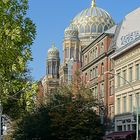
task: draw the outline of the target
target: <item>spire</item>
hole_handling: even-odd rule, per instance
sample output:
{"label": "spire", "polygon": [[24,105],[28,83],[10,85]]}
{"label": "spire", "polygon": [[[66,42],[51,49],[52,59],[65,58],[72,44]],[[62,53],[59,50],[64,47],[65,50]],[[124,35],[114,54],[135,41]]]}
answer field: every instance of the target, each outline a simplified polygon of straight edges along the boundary
{"label": "spire", "polygon": [[55,48],[55,43],[53,41],[52,46],[52,48]]}
{"label": "spire", "polygon": [[96,3],[95,0],[92,0],[91,7],[96,7]]}

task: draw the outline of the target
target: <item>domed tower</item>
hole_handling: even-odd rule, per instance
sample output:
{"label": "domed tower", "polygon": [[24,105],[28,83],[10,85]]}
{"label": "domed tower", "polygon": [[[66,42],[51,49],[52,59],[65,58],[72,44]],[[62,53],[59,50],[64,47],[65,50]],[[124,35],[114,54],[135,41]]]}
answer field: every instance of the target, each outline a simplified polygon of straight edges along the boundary
{"label": "domed tower", "polygon": [[80,42],[78,36],[78,30],[73,28],[74,27],[69,26],[71,27],[66,28],[64,34],[63,49],[63,63],[65,63],[71,59],[74,59],[75,61],[79,61],[79,53],[78,55],[79,51],[79,44]]}
{"label": "domed tower", "polygon": [[105,31],[111,28],[114,24],[114,22],[111,16],[104,10],[102,8],[96,7],[95,0],[92,0],[92,2],[91,7],[87,8],[83,10],[73,18],[73,19],[69,26],[74,28],[74,29],[78,30],[78,35],[80,42],[81,46],[87,46],[92,41],[99,35]]}
{"label": "domed tower", "polygon": [[56,48],[54,43],[53,43],[51,48],[48,50],[47,61],[47,66],[46,70],[47,78],[50,79],[58,79],[59,77],[59,67],[60,63],[59,52],[57,48]]}
{"label": "domed tower", "polygon": [[[67,83],[69,75],[68,72],[71,71],[72,75],[76,72],[73,71],[79,70],[81,66],[81,62],[82,58],[81,57],[81,49],[87,46],[96,38],[101,34],[115,25],[113,24],[115,24],[111,16],[104,10],[100,8],[96,7],[95,0],[92,0],[92,3],[90,7],[83,10],[78,14],[74,17],[69,26],[65,29],[64,33],[63,48],[63,60],[60,69],[60,83],[64,83],[63,82]],[[70,65],[69,67],[69,61],[70,63],[72,58],[73,65],[71,62]],[[73,70],[69,70],[70,66]]]}

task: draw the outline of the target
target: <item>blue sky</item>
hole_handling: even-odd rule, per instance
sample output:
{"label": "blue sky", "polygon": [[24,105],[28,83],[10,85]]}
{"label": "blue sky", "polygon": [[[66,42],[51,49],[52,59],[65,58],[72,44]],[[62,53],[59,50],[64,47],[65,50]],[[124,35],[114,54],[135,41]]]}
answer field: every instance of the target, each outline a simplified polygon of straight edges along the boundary
{"label": "blue sky", "polygon": [[[46,71],[46,63],[47,51],[51,46],[52,42],[55,42],[57,48],[58,48],[60,52],[60,56],[62,59],[62,44],[64,32],[64,29],[68,26],[70,22],[79,12],[88,7],[90,7],[91,3],[91,0],[29,0],[29,4],[28,17],[30,17],[36,25],[37,27],[37,35],[33,45],[32,46],[32,50],[33,60],[29,65],[31,69],[31,73],[34,80],[38,80],[43,76],[45,75]],[[127,14],[133,10],[140,6],[140,0],[96,0],[96,3],[97,7],[103,8],[105,10],[110,14],[116,23],[119,23],[124,17]]]}

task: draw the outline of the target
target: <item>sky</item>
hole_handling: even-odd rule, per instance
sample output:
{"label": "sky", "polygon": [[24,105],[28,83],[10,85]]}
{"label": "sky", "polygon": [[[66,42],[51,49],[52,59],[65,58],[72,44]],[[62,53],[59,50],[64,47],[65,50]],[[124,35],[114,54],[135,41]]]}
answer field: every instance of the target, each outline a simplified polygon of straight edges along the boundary
{"label": "sky", "polygon": [[[90,7],[91,3],[92,0],[29,0],[29,9],[27,13],[27,16],[31,18],[32,20],[36,25],[37,34],[33,44],[31,47],[32,49],[32,53],[33,61],[29,63],[29,66],[31,70],[31,74],[34,80],[38,80],[43,77],[46,73],[46,65],[47,51],[51,46],[53,42],[54,42],[57,48],[59,49],[60,53],[60,57],[62,60],[62,44],[64,35],[64,31],[66,27],[68,27],[72,19],[81,11],[86,8]],[[112,17],[114,20],[116,24],[120,23],[127,14],[137,8],[140,7],[140,0],[96,0],[96,6],[102,8],[108,12]]]}

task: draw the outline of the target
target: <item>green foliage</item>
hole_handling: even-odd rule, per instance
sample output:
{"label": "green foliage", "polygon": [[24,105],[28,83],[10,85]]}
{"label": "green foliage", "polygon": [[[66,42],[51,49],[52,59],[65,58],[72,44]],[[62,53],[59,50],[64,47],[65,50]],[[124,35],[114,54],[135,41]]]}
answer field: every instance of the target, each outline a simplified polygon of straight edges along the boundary
{"label": "green foliage", "polygon": [[53,104],[51,106],[50,116],[52,122],[51,127],[53,131],[52,132],[53,137],[54,137],[59,140],[65,140],[63,139],[72,140],[86,140],[88,139],[92,140],[97,139],[99,140],[103,135],[103,127],[100,123],[100,118],[93,109],[98,107],[97,101],[92,95],[92,94],[88,88],[82,87],[77,91],[70,89],[72,88],[66,87],[62,87],[62,88],[52,95],[53,96],[52,100]]}
{"label": "green foliage", "polygon": [[18,126],[14,135],[14,138],[16,138],[16,140],[22,140],[27,139],[25,140],[30,140],[34,138],[41,138],[43,140],[51,140],[50,125],[50,120],[49,113],[46,107],[42,106],[33,112],[26,115],[22,120],[18,122]]}
{"label": "green foliage", "polygon": [[[31,46],[35,37],[36,33],[35,29],[35,25],[30,19],[26,17],[26,12],[28,8],[28,0],[1,0],[0,3],[0,99],[4,107],[4,113],[8,113],[8,112],[12,113],[12,117],[14,116],[13,110],[19,109],[21,108],[18,108],[20,103],[18,102],[21,101],[23,97],[20,93],[24,93],[26,88],[31,88],[33,84],[29,84],[28,82],[30,80],[29,71],[27,67],[27,61],[32,60],[31,53]],[[18,101],[13,99],[15,98],[20,100]],[[27,96],[27,92],[26,95],[24,96]],[[12,108],[12,112],[11,111]]]}
{"label": "green foliage", "polygon": [[[50,98],[50,100],[46,100],[49,102],[43,108],[41,105],[40,109],[35,110],[35,112],[31,113],[18,124],[18,129],[15,134],[17,140],[24,139],[26,135],[26,139],[39,138],[42,140],[46,139],[49,140],[53,140],[51,139],[58,140],[90,140],[100,140],[103,135],[103,127],[100,122],[100,118],[94,110],[97,106],[97,102],[93,97],[89,89],[83,88],[76,92],[73,91],[71,87],[60,87],[55,93],[51,93],[48,98]],[[41,110],[42,112],[39,111]]]}

